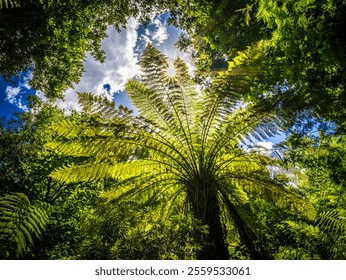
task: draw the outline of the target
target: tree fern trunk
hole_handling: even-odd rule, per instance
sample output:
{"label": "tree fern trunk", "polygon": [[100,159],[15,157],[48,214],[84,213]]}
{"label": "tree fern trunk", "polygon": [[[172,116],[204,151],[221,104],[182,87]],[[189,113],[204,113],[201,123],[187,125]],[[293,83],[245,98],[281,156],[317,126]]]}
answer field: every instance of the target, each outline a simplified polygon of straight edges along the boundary
{"label": "tree fern trunk", "polygon": [[220,209],[215,188],[207,189],[203,185],[198,185],[194,188],[188,188],[188,197],[189,203],[192,209],[192,212],[195,218],[203,222],[203,224],[208,226],[208,235],[204,243],[201,251],[197,254],[197,259],[204,260],[225,260],[230,258],[229,253],[227,246],[225,242],[225,235],[223,227],[220,218]]}

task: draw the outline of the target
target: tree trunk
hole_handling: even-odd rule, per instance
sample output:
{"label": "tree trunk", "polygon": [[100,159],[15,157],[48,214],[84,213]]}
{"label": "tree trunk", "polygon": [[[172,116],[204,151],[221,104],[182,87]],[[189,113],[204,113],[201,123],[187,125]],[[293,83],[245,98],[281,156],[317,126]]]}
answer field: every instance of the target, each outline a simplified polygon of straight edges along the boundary
{"label": "tree trunk", "polygon": [[195,218],[203,222],[203,224],[208,226],[208,235],[204,243],[201,251],[197,254],[197,259],[204,260],[225,260],[230,258],[229,253],[227,246],[225,242],[225,236],[224,229],[221,222],[220,215],[220,211],[219,202],[217,196],[216,188],[205,188],[204,184],[195,187],[194,189],[188,188],[188,195],[189,203],[192,209],[192,212]]}

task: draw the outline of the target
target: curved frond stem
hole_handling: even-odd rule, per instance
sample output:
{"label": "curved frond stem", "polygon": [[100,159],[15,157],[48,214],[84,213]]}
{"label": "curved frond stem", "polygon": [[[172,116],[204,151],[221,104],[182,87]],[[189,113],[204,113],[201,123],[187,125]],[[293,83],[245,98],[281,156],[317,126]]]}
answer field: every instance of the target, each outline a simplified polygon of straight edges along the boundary
{"label": "curved frond stem", "polygon": [[[246,130],[250,130],[254,125],[259,124],[261,123],[255,118],[255,120],[253,121],[247,122],[247,124],[240,129],[239,129],[235,132],[231,133],[227,133],[227,129],[226,129],[221,137],[219,136],[217,140],[214,141],[212,146],[209,150],[213,152],[209,153],[208,154],[208,158],[213,162],[217,156],[227,144],[238,136],[242,135],[243,133],[243,136],[247,136],[252,133],[250,132],[246,133]],[[251,115],[250,114],[249,119],[251,119]],[[244,119],[243,122],[245,121]]]}
{"label": "curved frond stem", "polygon": [[[246,154],[242,154],[236,155],[233,157],[227,160],[221,161],[219,165],[216,164],[214,169],[213,172],[221,172],[225,170],[233,163],[237,162],[254,163],[259,163],[258,161],[249,159],[248,157],[250,157],[253,155],[249,155],[245,153]],[[238,158],[245,158],[243,159],[236,159]]]}
{"label": "curved frond stem", "polygon": [[[137,142],[134,142],[134,144],[141,145],[146,148],[157,152],[161,154],[165,155],[173,160],[176,164],[180,166],[186,171],[192,170],[191,165],[188,159],[186,159],[184,155],[170,142],[162,136],[160,138],[164,140],[162,141],[154,137],[151,137],[148,135],[143,136],[148,139],[150,139],[159,143],[165,146],[178,155],[181,160],[177,159],[168,153],[163,151],[162,149],[155,148],[151,145],[142,144]],[[194,173],[197,170],[193,170]]]}
{"label": "curved frond stem", "polygon": [[205,149],[204,147],[207,141],[207,140],[211,126],[216,114],[217,114],[218,102],[219,101],[221,97],[219,96],[217,96],[217,98],[213,104],[211,109],[208,113],[205,119],[206,119],[206,124],[204,121],[203,123],[202,132],[201,130],[202,142],[202,151],[206,150]]}
{"label": "curved frond stem", "polygon": [[[156,178],[160,175],[158,174],[154,174],[156,175],[150,175],[146,177],[145,176],[141,176],[141,180],[142,179],[147,181],[144,183],[139,183],[134,186],[128,190],[120,194],[116,197],[111,199],[110,202],[115,203],[125,198],[129,199],[130,198],[147,191],[152,190],[158,185],[161,187],[166,186],[170,186],[164,189],[164,191],[166,191],[171,188],[175,186],[174,183],[178,181],[174,178],[169,177],[169,178],[162,179],[158,179]],[[127,181],[132,185],[131,180]],[[166,175],[163,173],[159,174],[162,175]]]}
{"label": "curved frond stem", "polygon": [[[198,168],[196,162],[195,154],[195,150],[192,144],[191,132],[189,130],[189,125],[188,120],[186,126],[188,130],[188,132],[185,131],[185,127],[180,117],[174,102],[172,100],[170,96],[168,96],[168,99],[170,103],[171,104],[179,124],[179,126],[183,133],[184,137],[185,141],[186,140],[189,151],[191,163],[192,164],[195,166],[195,170],[199,169]],[[183,112],[187,119],[187,116],[188,112]]]}
{"label": "curved frond stem", "polygon": [[[186,191],[184,187],[182,187],[184,186],[180,187],[177,191],[173,193],[171,197],[169,199],[170,202],[166,212],[168,214],[175,203],[176,199],[181,195],[181,193]],[[164,216],[163,218],[165,218]]]}

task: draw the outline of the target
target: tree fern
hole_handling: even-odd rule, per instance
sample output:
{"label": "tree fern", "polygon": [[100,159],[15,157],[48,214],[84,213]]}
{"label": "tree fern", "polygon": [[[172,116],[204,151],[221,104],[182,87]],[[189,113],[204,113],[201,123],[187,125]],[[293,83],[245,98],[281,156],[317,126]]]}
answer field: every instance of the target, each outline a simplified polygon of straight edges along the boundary
{"label": "tree fern", "polygon": [[[127,81],[126,88],[132,102],[138,109],[140,116],[120,116],[114,105],[84,94],[82,102],[89,103],[82,106],[90,110],[95,109],[100,118],[98,127],[91,127],[91,132],[85,133],[88,126],[76,126],[67,121],[55,127],[60,139],[48,146],[59,152],[79,156],[88,156],[88,160],[82,164],[63,167],[54,171],[51,175],[54,179],[68,182],[100,180],[108,177],[116,179],[116,187],[105,194],[113,202],[131,196],[144,197],[150,202],[164,202],[163,212],[167,213],[173,204],[184,205],[196,219],[201,220],[209,229],[209,235],[198,258],[211,259],[224,259],[229,257],[226,241],[225,225],[230,222],[237,228],[241,242],[248,247],[252,258],[270,258],[258,241],[256,231],[249,222],[254,216],[247,205],[252,195],[264,198],[274,203],[279,207],[291,207],[305,214],[310,220],[315,218],[315,210],[303,198],[279,185],[270,176],[267,165],[276,163],[269,158],[251,151],[242,150],[239,145],[241,141],[252,138],[261,139],[275,134],[279,128],[279,122],[274,114],[266,112],[251,104],[239,104],[236,94],[226,94],[217,91],[218,87],[213,86],[208,90],[200,93],[195,91],[195,86],[188,74],[186,66],[181,59],[175,60],[176,76],[170,77],[167,73],[168,63],[165,57],[149,44],[140,62],[143,72],[140,79]],[[115,132],[114,128],[125,119],[126,123],[125,129]],[[110,106],[113,119],[99,112]]]}
{"label": "tree fern", "polygon": [[22,193],[9,193],[0,198],[0,241],[6,246],[1,246],[4,253],[7,252],[7,254],[11,253],[11,246],[7,247],[6,245],[14,244],[16,254],[19,255],[24,251],[25,251],[28,245],[33,243],[33,236],[39,237],[47,222],[47,215],[41,208],[31,204],[27,196]]}

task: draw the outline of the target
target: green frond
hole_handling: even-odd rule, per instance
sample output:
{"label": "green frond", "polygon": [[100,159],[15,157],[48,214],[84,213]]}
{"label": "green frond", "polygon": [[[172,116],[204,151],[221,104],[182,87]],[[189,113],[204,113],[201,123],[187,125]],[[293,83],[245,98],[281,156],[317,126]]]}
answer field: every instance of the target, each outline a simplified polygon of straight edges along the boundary
{"label": "green frond", "polygon": [[343,216],[339,213],[335,211],[324,211],[326,212],[319,213],[315,220],[316,225],[322,229],[332,233],[343,235],[341,234],[345,234],[346,230],[346,217]]}
{"label": "green frond", "polygon": [[141,67],[141,81],[146,85],[148,89],[157,93],[163,93],[167,90],[168,80],[167,70],[169,67],[166,56],[165,56],[150,44],[149,43],[144,51],[139,63]]}
{"label": "green frond", "polygon": [[96,115],[100,116],[103,119],[109,121],[120,117],[124,119],[132,119],[132,115],[133,111],[124,106],[120,106],[117,109],[115,102],[109,100],[108,98],[100,96],[96,96],[91,93],[78,93],[78,104],[82,107],[83,111],[89,114]]}
{"label": "green frond", "polygon": [[189,74],[189,70],[187,64],[179,57],[175,59],[173,65],[174,65],[175,73],[172,79],[174,83],[179,83],[179,85],[185,89],[187,88],[185,87],[191,86],[191,78]]}
{"label": "green frond", "polygon": [[220,173],[219,177],[224,180],[223,184],[230,194],[237,198],[237,193],[233,194],[237,189],[237,187],[252,195],[266,200],[271,202],[280,208],[292,208],[297,212],[302,214],[311,220],[314,220],[316,216],[316,211],[310,203],[296,193],[278,185],[276,181],[272,180],[269,175],[269,172],[266,166],[275,164],[275,160],[272,160],[262,155],[254,153],[250,153],[250,154],[238,152],[238,154],[230,155],[232,154],[225,155],[216,166],[216,170]]}
{"label": "green frond", "polygon": [[[229,75],[233,75],[236,74],[231,72],[235,70],[235,68],[236,68],[249,62],[257,60],[262,54],[262,51],[265,45],[265,41],[261,40],[252,46],[248,46],[245,51],[238,51],[238,55],[237,56],[233,58],[233,60],[228,63],[228,69]],[[237,75],[239,74],[238,72]]]}
{"label": "green frond", "polygon": [[169,127],[173,117],[171,112],[167,107],[164,101],[164,95],[150,89],[145,85],[138,81],[134,80],[129,80],[126,84],[127,93],[131,100],[134,105],[139,111],[142,116],[162,127]]}
{"label": "green frond", "polygon": [[109,119],[117,115],[117,111],[116,106],[114,102],[110,101],[105,97],[100,96],[96,96],[91,93],[78,93],[78,102],[79,104],[82,108],[84,112],[91,114],[98,114],[104,116],[105,116]]}
{"label": "green frond", "polygon": [[320,234],[320,230],[319,227],[308,224],[301,221],[295,222],[297,221],[285,221],[285,222],[290,228],[292,230],[296,232],[298,232],[304,235],[309,238],[318,238]]}
{"label": "green frond", "polygon": [[[219,117],[215,124],[216,128],[210,132],[211,143],[213,143],[211,150],[218,153],[225,145],[233,145],[244,141],[244,140],[248,141],[254,139],[258,141],[274,136],[280,129],[278,120],[274,114],[266,113],[261,114],[257,113],[257,114],[251,110],[251,105],[243,108],[238,108],[222,117]],[[226,112],[222,112],[224,115]]]}
{"label": "green frond", "polygon": [[147,174],[151,174],[152,175],[156,173],[157,173],[157,169],[159,168],[159,164],[153,162],[149,160],[132,160],[132,161],[121,163],[114,164],[112,167],[111,176],[119,180],[124,180],[131,177],[144,176]]}
{"label": "green frond", "polygon": [[53,171],[50,175],[53,179],[64,182],[69,183],[85,181],[93,181],[102,180],[108,178],[112,178],[122,180],[129,178],[141,176],[155,172],[155,169],[158,164],[153,163],[152,161],[144,160],[133,160],[128,162],[120,163],[109,164],[103,163],[89,163],[81,165],[71,165],[62,167]]}
{"label": "green frond", "polygon": [[236,12],[242,12],[244,17],[245,24],[248,26],[249,26],[249,23],[251,19],[250,13],[251,14],[253,9],[254,3],[250,5],[248,4],[246,4],[245,8],[236,10]]}
{"label": "green frond", "polygon": [[59,141],[50,142],[45,146],[51,149],[60,154],[77,157],[88,157],[97,158],[98,161],[107,160],[114,158],[118,159],[121,158],[126,158],[131,155],[134,151],[134,144],[123,141],[114,137],[93,137],[95,138],[80,139],[72,141],[67,142]]}
{"label": "green frond", "polygon": [[278,185],[277,183],[269,178],[269,176],[262,176],[266,173],[255,168],[249,172],[238,169],[238,172],[233,172],[227,175],[227,179],[231,181],[233,185],[234,184],[239,184],[248,193],[264,199],[271,202],[280,208],[286,208],[294,210],[294,211],[303,215],[309,219],[314,220],[316,216],[316,211],[314,207],[307,200],[300,196],[298,194]]}
{"label": "green frond", "polygon": [[217,93],[228,98],[234,102],[241,100],[248,94],[253,84],[253,80],[257,75],[260,71],[260,67],[256,63],[261,56],[266,45],[264,41],[260,41],[252,46],[247,47],[246,51],[238,52],[237,56],[233,58],[233,60],[228,63],[228,69],[225,71],[219,72],[215,78],[211,86],[211,92]]}
{"label": "green frond", "polygon": [[136,202],[140,202],[144,205],[145,204],[151,204],[148,202],[153,202],[157,200],[165,200],[165,197],[171,196],[177,192],[178,181],[175,177],[170,174],[165,172],[160,172],[152,173],[146,172],[148,173],[143,173],[139,176],[130,177],[125,180],[120,181],[115,187],[108,191],[103,194],[111,203],[119,203],[123,198],[127,200],[131,198],[135,199]]}
{"label": "green frond", "polygon": [[[15,243],[17,256],[18,255],[25,251],[28,245],[33,243],[33,236],[39,237],[41,235],[41,231],[45,228],[48,218],[45,212],[37,206],[31,204],[27,196],[22,193],[10,193],[0,198],[0,238],[1,242]],[[11,248],[7,249],[11,251]]]}
{"label": "green frond", "polygon": [[80,135],[81,129],[80,124],[75,120],[65,119],[60,122],[52,126],[53,132],[54,130],[57,134],[57,136],[62,137],[68,139],[72,139],[77,137]]}
{"label": "green frond", "polygon": [[276,183],[264,182],[257,181],[256,184],[247,184],[246,190],[275,204],[280,208],[292,208],[294,211],[303,215],[307,218],[312,221],[316,218],[316,212],[315,208],[311,205],[309,201],[290,191],[282,187],[278,187]]}
{"label": "green frond", "polygon": [[53,179],[59,181],[67,183],[84,182],[90,181],[103,180],[107,178],[111,178],[112,165],[103,163],[86,163],[88,164],[74,165],[74,164],[67,166],[62,167],[53,171],[50,175]]}

